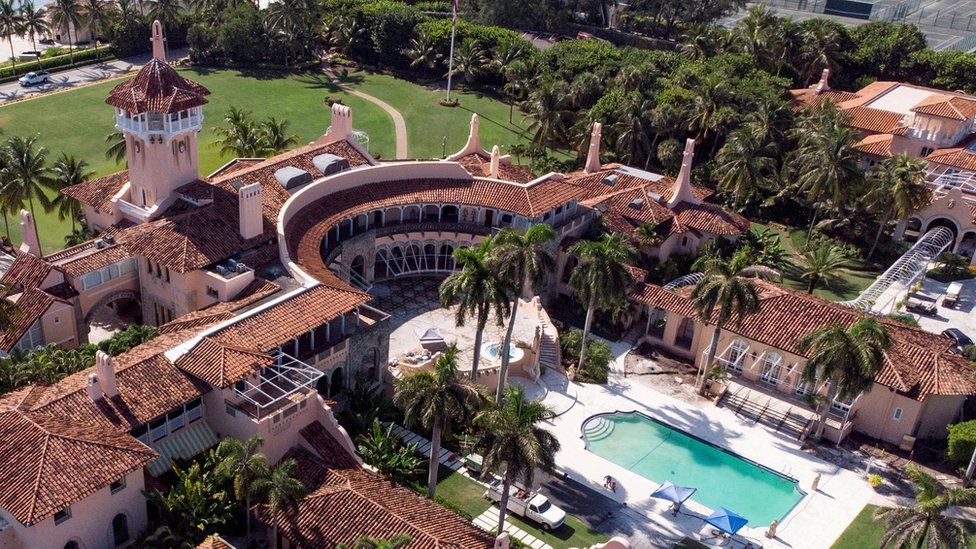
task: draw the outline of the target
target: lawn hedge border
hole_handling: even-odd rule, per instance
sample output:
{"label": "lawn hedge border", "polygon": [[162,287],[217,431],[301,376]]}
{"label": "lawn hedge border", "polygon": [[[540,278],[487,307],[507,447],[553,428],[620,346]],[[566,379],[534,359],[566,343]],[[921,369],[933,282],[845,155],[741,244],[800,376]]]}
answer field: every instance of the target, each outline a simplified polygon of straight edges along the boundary
{"label": "lawn hedge border", "polygon": [[[101,46],[96,49],[94,48],[77,51],[72,55],[65,54],[40,60],[40,69],[45,70],[80,67],[117,59],[111,52],[111,46]],[[38,69],[38,62],[33,60],[18,63],[16,73],[13,67],[6,67],[0,68],[0,83],[13,81],[27,73]]]}

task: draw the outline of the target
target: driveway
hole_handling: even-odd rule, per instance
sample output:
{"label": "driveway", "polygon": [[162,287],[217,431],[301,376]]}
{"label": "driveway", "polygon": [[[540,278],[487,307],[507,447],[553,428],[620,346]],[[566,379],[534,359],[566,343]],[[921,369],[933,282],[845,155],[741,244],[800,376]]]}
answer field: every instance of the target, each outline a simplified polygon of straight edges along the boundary
{"label": "driveway", "polygon": [[[29,88],[23,88],[15,81],[0,85],[0,105],[12,101],[29,97],[33,97],[64,89],[93,83],[109,78],[120,76],[139,69],[151,58],[149,53],[122,59],[117,59],[98,64],[81,67],[52,73],[50,82],[46,84]],[[186,54],[185,50],[175,50],[168,53],[171,59],[179,59]]]}

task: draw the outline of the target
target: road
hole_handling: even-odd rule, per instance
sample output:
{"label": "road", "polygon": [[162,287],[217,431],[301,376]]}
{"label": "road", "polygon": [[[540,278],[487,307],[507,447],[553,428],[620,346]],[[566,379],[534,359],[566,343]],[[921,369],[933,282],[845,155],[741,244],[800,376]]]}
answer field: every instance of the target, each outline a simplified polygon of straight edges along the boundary
{"label": "road", "polygon": [[[120,60],[118,59],[98,64],[52,73],[51,81],[46,84],[29,88],[23,88],[15,81],[0,85],[0,105],[12,101],[28,97],[32,97],[71,87],[75,87],[122,75],[137,70],[150,59],[149,53]],[[176,50],[169,53],[170,59],[177,59],[185,55],[185,50]]]}

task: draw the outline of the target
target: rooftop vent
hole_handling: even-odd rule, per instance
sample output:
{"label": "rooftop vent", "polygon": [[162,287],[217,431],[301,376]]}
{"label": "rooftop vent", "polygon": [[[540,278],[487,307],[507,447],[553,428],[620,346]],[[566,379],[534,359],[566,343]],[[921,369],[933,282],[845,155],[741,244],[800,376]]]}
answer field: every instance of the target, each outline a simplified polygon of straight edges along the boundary
{"label": "rooftop vent", "polygon": [[661,202],[663,200],[663,196],[660,194],[648,191],[647,194],[648,198],[649,198],[653,201],[657,202]]}
{"label": "rooftop vent", "polygon": [[607,185],[612,186],[617,182],[619,178],[619,174],[610,174],[602,180],[602,184],[603,183]]}
{"label": "rooftop vent", "polygon": [[322,154],[314,157],[312,161],[315,168],[324,175],[327,176],[349,169],[349,163],[347,159],[333,154]]}
{"label": "rooftop vent", "polygon": [[292,166],[286,166],[275,171],[274,176],[275,178],[283,188],[289,191],[306,184],[312,181],[312,175],[308,172]]}
{"label": "rooftop vent", "polygon": [[636,210],[640,210],[644,204],[645,200],[642,198],[638,198],[636,199],[635,199],[629,203],[629,207]]}

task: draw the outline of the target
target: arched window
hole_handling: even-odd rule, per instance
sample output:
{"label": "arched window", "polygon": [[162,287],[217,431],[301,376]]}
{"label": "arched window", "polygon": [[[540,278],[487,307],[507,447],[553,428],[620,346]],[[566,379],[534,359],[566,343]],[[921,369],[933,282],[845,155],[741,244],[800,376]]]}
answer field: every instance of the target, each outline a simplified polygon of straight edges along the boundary
{"label": "arched window", "polygon": [[126,514],[120,513],[112,519],[112,527],[114,543],[115,547],[121,545],[129,541],[129,532]]}
{"label": "arched window", "polygon": [[735,339],[729,349],[727,368],[732,371],[741,373],[744,360],[748,350],[748,345],[743,339]]}
{"label": "arched window", "polygon": [[80,546],[78,542],[74,540],[70,540],[72,541],[68,541],[64,546],[64,549],[80,549]]}
{"label": "arched window", "polygon": [[768,352],[763,360],[760,378],[763,382],[773,385],[777,385],[781,381],[783,361],[782,356],[774,352]]}

